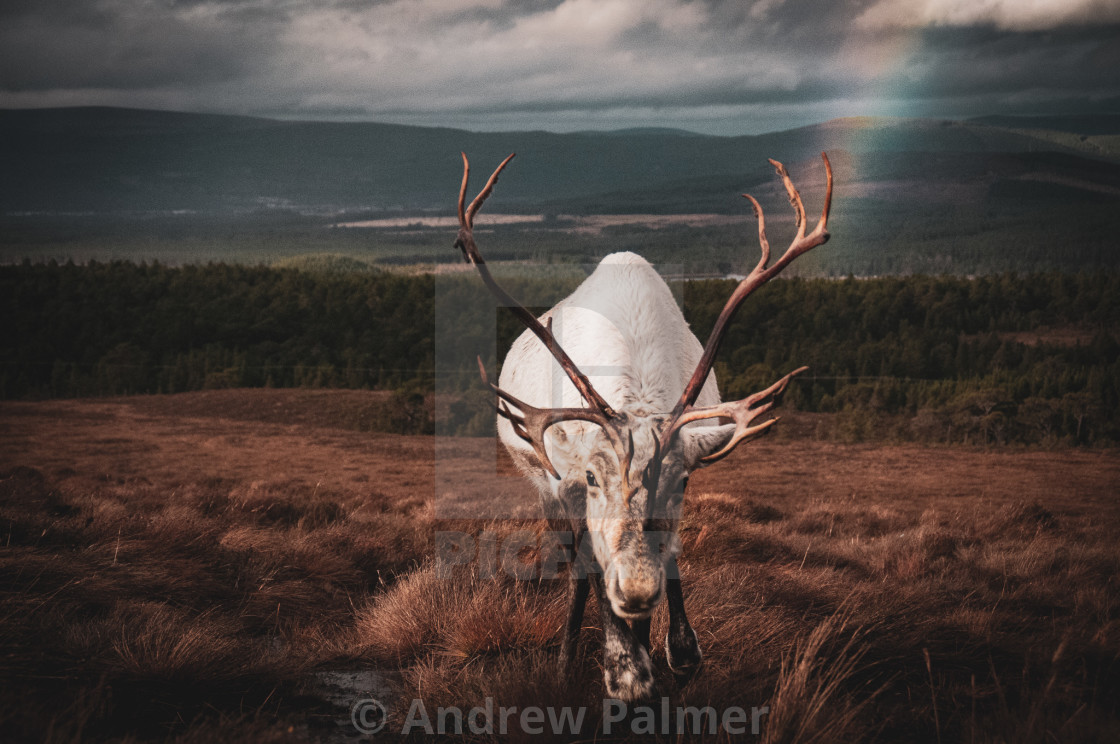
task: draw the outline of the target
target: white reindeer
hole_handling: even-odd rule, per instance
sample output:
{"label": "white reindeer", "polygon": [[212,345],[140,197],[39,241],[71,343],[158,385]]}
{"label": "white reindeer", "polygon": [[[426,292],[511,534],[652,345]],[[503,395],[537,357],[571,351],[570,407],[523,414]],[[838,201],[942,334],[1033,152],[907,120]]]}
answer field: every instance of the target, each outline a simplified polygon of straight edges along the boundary
{"label": "white reindeer", "polygon": [[[677,532],[689,472],[721,459],[742,442],[766,432],[777,418],[755,425],[753,421],[778,403],[791,378],[806,368],[793,371],[764,390],[740,401],[721,403],[712,364],[729,321],[743,300],[801,254],[826,242],[833,176],[827,156],[822,153],[828,180],[823,210],[815,229],[807,235],[805,213],[799,194],[781,163],[769,160],[781,177],[797,217],[797,236],[772,267],[761,205],[749,194],[758,220],[762,256],[757,266],[734,290],[703,348],[690,330],[666,283],[644,259],[632,253],[610,254],[575,291],[538,319],[495,283],[476,246],[472,231],[474,218],[513,154],[501,163],[469,207],[464,206],[470,169],[466,156],[458,207],[460,227],[456,243],[493,293],[528,327],[508,352],[497,386],[490,383],[479,360],[483,380],[497,393],[498,435],[522,473],[535,485],[552,528],[566,533],[570,563],[569,612],[561,647],[561,666],[567,670],[573,658],[590,585],[596,590],[605,639],[603,666],[607,695],[629,702],[650,697],[655,686],[649,653],[651,612],[666,597],[670,621],[665,643],[668,665],[680,677],[692,676],[702,660],[698,640],[687,619],[676,561],[681,547]],[[607,370],[592,384],[579,368]]]}

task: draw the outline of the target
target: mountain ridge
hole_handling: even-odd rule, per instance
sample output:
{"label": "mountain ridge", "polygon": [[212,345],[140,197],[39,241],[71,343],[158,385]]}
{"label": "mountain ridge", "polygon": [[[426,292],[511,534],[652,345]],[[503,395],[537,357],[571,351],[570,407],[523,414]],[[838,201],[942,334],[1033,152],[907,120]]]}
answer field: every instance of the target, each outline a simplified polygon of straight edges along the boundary
{"label": "mountain ridge", "polygon": [[[503,209],[534,210],[588,202],[599,196],[670,188],[672,184],[700,179],[734,180],[740,189],[771,182],[770,157],[790,164],[813,161],[822,150],[851,155],[860,169],[875,171],[899,153],[993,153],[1059,152],[1089,162],[1116,164],[1120,149],[1111,149],[1120,131],[1120,117],[1097,117],[1096,129],[1117,128],[1116,133],[1094,135],[1009,128],[1003,116],[980,122],[860,117],[834,120],[782,132],[724,137],[652,128],[599,133],[487,132],[369,122],[321,122],[107,107],[80,107],[59,109],[0,109],[0,160],[7,176],[0,182],[0,213],[43,212],[245,211],[275,209],[334,211],[421,211],[446,209],[458,187],[459,151],[467,152],[477,172],[489,169],[511,151],[519,158],[503,177]],[[689,197],[678,206],[665,202],[660,207],[721,210],[720,202]]]}

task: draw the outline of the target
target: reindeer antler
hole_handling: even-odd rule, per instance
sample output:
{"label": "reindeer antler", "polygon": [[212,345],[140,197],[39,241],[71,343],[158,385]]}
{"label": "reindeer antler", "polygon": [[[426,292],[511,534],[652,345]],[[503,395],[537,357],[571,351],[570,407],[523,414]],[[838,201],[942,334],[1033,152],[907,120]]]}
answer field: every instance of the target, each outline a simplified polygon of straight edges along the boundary
{"label": "reindeer antler", "polygon": [[[500,401],[495,405],[497,413],[510,421],[516,434],[532,446],[543,467],[557,480],[561,477],[548,458],[544,445],[544,432],[553,425],[566,421],[581,420],[597,424],[604,429],[618,457],[625,489],[629,495],[628,477],[633,451],[633,441],[629,441],[629,449],[623,442],[620,428],[614,423],[617,413],[595,389],[559,344],[552,332],[550,318],[547,327],[520,303],[506,292],[492,277],[473,239],[473,219],[492,191],[499,175],[515,155],[510,155],[501,163],[469,206],[464,207],[469,178],[469,159],[462,153],[464,172],[458,201],[459,231],[455,245],[476,268],[490,291],[530,330],[542,341],[567,375],[589,406],[581,408],[537,408],[522,401],[490,382],[481,359],[478,360],[480,373],[485,384],[495,391]],[[521,414],[512,412],[509,403],[517,408]]]}
{"label": "reindeer antler", "polygon": [[464,173],[458,202],[460,227],[455,245],[462,251],[466,259],[475,266],[487,286],[515,316],[545,344],[585,400],[608,419],[612,418],[617,414],[601,395],[597,392],[556,340],[549,329],[545,328],[532,313],[511,296],[493,279],[473,239],[473,219],[496,183],[500,173],[516,154],[510,154],[496,169],[483,189],[465,210],[463,206],[469,179],[469,161],[465,153],[461,153],[464,164]]}
{"label": "reindeer antler", "polygon": [[828,241],[827,221],[831,203],[833,176],[830,162],[826,154],[821,152],[826,174],[826,192],[821,216],[814,230],[807,235],[805,210],[799,193],[782,164],[772,159],[768,160],[782,179],[795,214],[797,234],[783,255],[769,269],[770,247],[765,232],[764,212],[758,201],[749,194],[741,195],[751,202],[757,217],[761,255],[758,264],[733,292],[717,319],[699,362],[663,429],[662,446],[666,451],[673,435],[686,423],[702,419],[720,417],[732,418],[736,424],[736,431],[730,442],[718,452],[703,458],[703,462],[713,462],[725,456],[741,441],[764,432],[778,420],[772,419],[760,425],[752,426],[753,419],[775,406],[791,379],[808,368],[803,367],[790,373],[768,388],[745,399],[702,408],[693,407],[710,371],[731,319],[745,298],[779,273],[798,256]]}
{"label": "reindeer antler", "polygon": [[[633,447],[632,440],[628,450],[623,445],[618,428],[600,412],[589,408],[539,408],[528,404],[500,388],[489,380],[480,357],[478,363],[483,382],[495,392],[500,401],[494,406],[498,414],[510,421],[515,434],[532,446],[542,465],[557,480],[561,477],[550,462],[544,447],[544,432],[552,425],[566,421],[581,420],[597,424],[605,430],[626,473],[629,469]],[[512,404],[520,413],[513,412],[507,404]]]}

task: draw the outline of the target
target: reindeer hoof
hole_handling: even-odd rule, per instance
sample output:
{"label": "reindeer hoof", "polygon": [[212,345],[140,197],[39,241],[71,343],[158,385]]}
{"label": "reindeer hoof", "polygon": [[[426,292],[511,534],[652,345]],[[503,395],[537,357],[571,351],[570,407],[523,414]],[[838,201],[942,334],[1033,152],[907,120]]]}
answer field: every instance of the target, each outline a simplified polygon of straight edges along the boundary
{"label": "reindeer hoof", "polygon": [[685,628],[675,635],[670,633],[666,635],[666,655],[669,667],[678,678],[689,679],[696,673],[702,661],[702,655],[695,632],[690,628]]}
{"label": "reindeer hoof", "polygon": [[608,654],[604,660],[604,680],[607,697],[627,702],[634,702],[651,698],[654,691],[654,680],[652,663],[646,649],[637,645],[633,652],[622,651],[616,654]]}

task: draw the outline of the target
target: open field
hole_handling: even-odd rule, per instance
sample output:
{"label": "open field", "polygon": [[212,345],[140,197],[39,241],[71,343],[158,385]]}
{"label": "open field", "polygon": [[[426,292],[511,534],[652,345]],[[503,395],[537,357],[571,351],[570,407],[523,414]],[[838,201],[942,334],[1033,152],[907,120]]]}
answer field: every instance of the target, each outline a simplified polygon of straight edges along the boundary
{"label": "open field", "polygon": [[[0,726],[6,741],[354,741],[348,706],[362,697],[381,698],[391,719],[377,740],[398,739],[412,700],[422,700],[434,727],[439,706],[566,706],[588,712],[578,738],[682,740],[679,736],[632,736],[628,718],[604,736],[597,611],[586,613],[580,674],[574,685],[556,681],[555,666],[566,581],[488,576],[480,564],[458,566],[450,578],[432,563],[439,532],[468,532],[479,542],[545,532],[528,491],[498,462],[492,440],[477,439],[435,457],[434,439],[363,432],[354,412],[379,405],[385,395],[359,391],[237,390],[128,398],[0,403]],[[732,737],[721,727],[711,741],[1115,742],[1120,736],[1120,546],[1120,451],[848,445],[814,440],[815,422],[793,416],[787,433],[752,444],[691,479],[681,528],[686,603],[706,657],[699,675],[682,688],[665,669],[664,652],[654,643],[660,690],[672,705],[746,709],[768,707],[757,736]],[[504,504],[511,517],[449,520],[436,478],[457,473],[456,504]],[[512,716],[507,740],[533,739]],[[665,636],[664,610],[654,620],[654,638]],[[323,689],[333,683],[338,706]]]}

